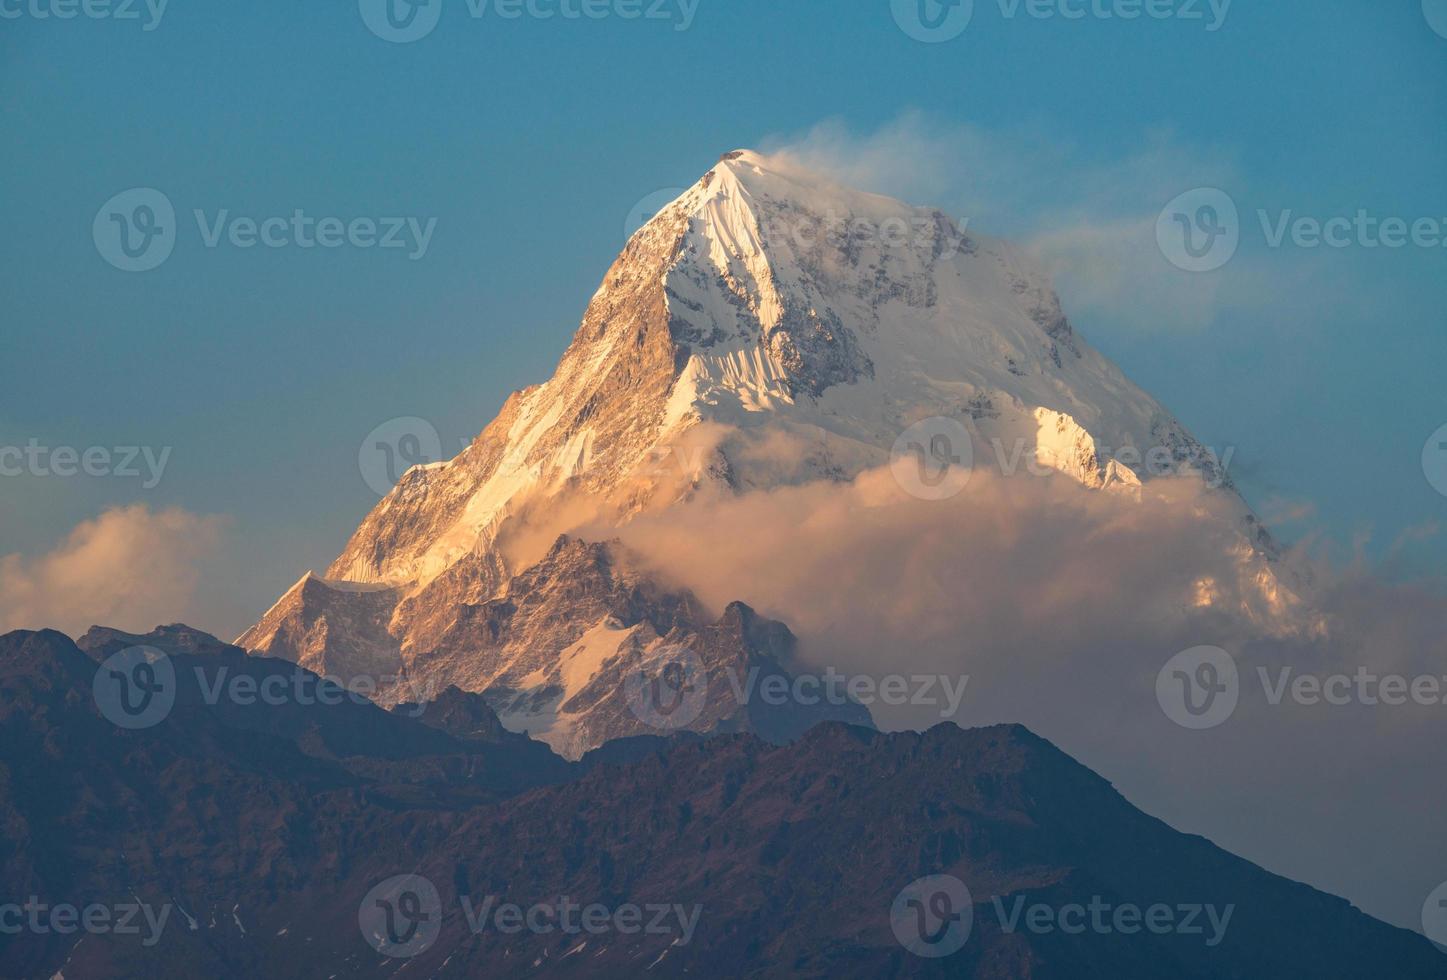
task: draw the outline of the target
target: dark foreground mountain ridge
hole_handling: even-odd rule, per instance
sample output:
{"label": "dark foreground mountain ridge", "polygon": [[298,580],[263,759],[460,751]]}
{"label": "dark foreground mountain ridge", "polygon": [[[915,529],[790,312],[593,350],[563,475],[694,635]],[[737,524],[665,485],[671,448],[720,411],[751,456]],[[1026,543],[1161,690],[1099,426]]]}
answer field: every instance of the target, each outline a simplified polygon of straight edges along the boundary
{"label": "dark foreground mountain ridge", "polygon": [[[430,705],[386,711],[368,702],[209,704],[196,674],[318,680],[292,663],[249,657],[198,632],[175,626],[143,636],[93,629],[78,645],[55,631],[0,636],[0,902],[171,908],[159,936],[25,930],[0,933],[0,977],[105,977],[942,976],[988,978],[1420,978],[1447,976],[1447,961],[1424,938],[1375,921],[1341,900],[1278,877],[1137,811],[1106,782],[1021,726],[888,734],[827,722],[785,747],[746,734],[618,741],[571,764],[530,739],[505,731],[481,698],[450,689]],[[140,641],[167,652],[178,677],[176,707],[151,728],[124,730],[102,716],[91,688],[101,660]],[[969,939],[950,957],[922,958],[901,945],[890,909],[914,880],[948,874],[967,885],[974,902]],[[357,917],[375,887],[399,875],[418,875],[437,892],[417,948],[370,946]],[[1178,928],[1167,934],[1094,927],[1075,933],[1059,910],[1168,907]],[[605,909],[589,929],[565,930],[556,911],[565,904]],[[515,931],[497,910],[504,905],[555,912]],[[1055,909],[1054,928],[1027,925],[1033,907]],[[637,907],[637,923],[615,913]]]}

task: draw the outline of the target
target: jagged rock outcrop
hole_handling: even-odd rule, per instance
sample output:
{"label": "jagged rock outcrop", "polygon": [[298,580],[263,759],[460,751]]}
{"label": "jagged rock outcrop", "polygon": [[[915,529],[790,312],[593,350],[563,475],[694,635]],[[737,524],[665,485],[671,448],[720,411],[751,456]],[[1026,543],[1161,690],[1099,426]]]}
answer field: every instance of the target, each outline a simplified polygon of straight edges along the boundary
{"label": "jagged rock outcrop", "polygon": [[[496,596],[469,603],[447,599],[434,608],[419,597],[399,600],[397,591],[335,592],[315,577],[290,592],[242,642],[255,653],[282,658],[348,680],[360,677],[395,679],[377,686],[381,702],[426,701],[450,687],[482,693],[512,731],[526,731],[571,759],[612,739],[684,729],[697,732],[754,731],[777,742],[795,738],[812,724],[829,719],[871,725],[867,709],[853,703],[777,704],[758,697],[759,685],[767,677],[789,678],[796,640],[784,625],[763,619],[743,604],[734,604],[715,620],[690,592],[664,589],[617,543],[591,543],[563,536],[543,559],[509,581]],[[632,679],[645,684],[676,661],[698,675],[682,680],[698,688],[687,717],[655,718],[627,686]],[[297,638],[346,636],[346,642],[308,646]],[[348,659],[352,649],[387,651],[387,655]],[[350,615],[360,595],[366,603],[364,616]],[[432,620],[421,624],[416,618],[423,607]],[[341,629],[329,624],[340,606]]]}

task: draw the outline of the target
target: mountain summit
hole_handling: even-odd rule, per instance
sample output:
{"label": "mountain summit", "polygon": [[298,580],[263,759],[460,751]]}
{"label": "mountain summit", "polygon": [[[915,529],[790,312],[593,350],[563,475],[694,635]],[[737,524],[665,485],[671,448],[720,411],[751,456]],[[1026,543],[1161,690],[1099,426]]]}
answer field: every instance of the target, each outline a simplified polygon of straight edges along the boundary
{"label": "mountain summit", "polygon": [[[507,517],[568,490],[622,512],[671,502],[701,480],[750,489],[821,478],[845,478],[888,461],[890,447],[908,425],[931,416],[959,419],[984,447],[996,439],[1041,451],[1040,458],[1090,485],[1149,478],[1109,457],[1108,447],[1165,448],[1173,461],[1221,481],[1217,462],[1172,415],[1075,334],[1043,272],[1018,248],[968,233],[942,212],[850,189],[775,158],[740,149],[731,153],[635,234],[604,277],[551,381],[515,394],[470,447],[449,463],[413,468],[367,518],[327,573],[331,579],[423,587],[466,556],[487,555]],[[780,451],[783,436],[798,452]]]}
{"label": "mountain summit", "polygon": [[[889,462],[895,441],[916,422],[942,419],[967,433],[979,465],[990,448],[1018,460],[1022,454],[1087,487],[1135,493],[1163,473],[1201,480],[1222,494],[1239,518],[1240,558],[1266,612],[1282,616],[1294,599],[1273,571],[1270,538],[1231,489],[1220,463],[1170,413],[1076,334],[1042,270],[1017,248],[967,231],[943,213],[844,187],[785,158],[733,151],[632,236],[605,276],[551,380],[511,395],[498,416],[456,459],[412,468],[362,523],[324,578],[306,577],[237,642],[253,652],[296,660],[319,672],[408,673],[494,695],[503,716],[573,755],[628,730],[581,721],[602,695],[591,688],[632,657],[648,657],[663,644],[689,644],[718,628],[689,595],[652,584],[620,548],[554,547],[558,535],[586,525],[615,526],[704,492],[739,493],[818,481],[845,481]],[[788,666],[740,637],[717,663]]]}

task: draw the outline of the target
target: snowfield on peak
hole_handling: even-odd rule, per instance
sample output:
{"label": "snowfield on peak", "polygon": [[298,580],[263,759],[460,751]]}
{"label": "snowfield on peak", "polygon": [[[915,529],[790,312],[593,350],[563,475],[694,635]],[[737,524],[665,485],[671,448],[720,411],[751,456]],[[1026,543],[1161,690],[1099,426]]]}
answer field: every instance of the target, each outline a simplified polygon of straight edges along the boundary
{"label": "snowfield on peak", "polygon": [[[924,419],[945,419],[968,434],[974,466],[1042,470],[1103,492],[1139,494],[1159,475],[1199,480],[1221,496],[1239,531],[1239,575],[1258,596],[1251,604],[1281,629],[1297,630],[1300,583],[1283,570],[1268,533],[1235,493],[1220,461],[1162,406],[1075,333],[1043,271],[1017,248],[965,230],[941,212],[840,186],[789,162],[744,150],[731,153],[635,233],[609,269],[550,380],[511,395],[497,417],[454,460],[409,470],[359,527],[323,578],[306,577],[237,642],[254,652],[297,660],[316,670],[410,673],[475,691],[494,690],[508,725],[533,729],[573,753],[628,731],[615,709],[604,722],[575,716],[598,675],[616,677],[670,631],[669,615],[641,611],[602,585],[545,631],[508,626],[540,560],[558,561],[555,540],[580,528],[613,528],[707,494],[742,494],[824,482],[844,483],[888,464],[900,434]],[[1206,582],[1183,605],[1210,605],[1219,593]],[[708,621],[693,614],[687,633],[698,637]],[[617,628],[600,624],[623,609]]]}
{"label": "snowfield on peak", "polygon": [[1224,482],[1218,463],[1166,410],[1075,334],[1043,272],[1016,248],[963,230],[942,213],[842,187],[749,151],[735,151],[637,232],[607,274],[552,380],[516,394],[474,444],[448,464],[410,471],[368,519],[327,573],[333,579],[423,588],[466,556],[491,552],[507,518],[568,491],[578,491],[621,520],[645,506],[667,505],[707,481],[746,490],[822,478],[843,479],[888,461],[890,447],[908,425],[931,416],[959,420],[971,433],[979,459],[1025,452],[1091,486],[1148,480],[1147,467],[1107,458],[1105,450],[1164,451],[1173,465]]}

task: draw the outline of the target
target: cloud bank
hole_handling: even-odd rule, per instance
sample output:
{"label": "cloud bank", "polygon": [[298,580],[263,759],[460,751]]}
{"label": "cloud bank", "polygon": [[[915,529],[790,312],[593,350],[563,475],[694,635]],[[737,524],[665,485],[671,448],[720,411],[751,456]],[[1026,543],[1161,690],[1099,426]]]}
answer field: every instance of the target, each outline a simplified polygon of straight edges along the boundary
{"label": "cloud bank", "polygon": [[17,554],[0,556],[0,630],[52,628],[77,636],[92,625],[107,625],[131,631],[147,631],[159,624],[186,621],[202,627],[211,619],[206,607],[196,602],[205,567],[219,553],[225,526],[224,518],[196,515],[180,509],[153,511],[143,504],[106,510],[97,517],[80,523],[50,552],[32,558]]}
{"label": "cloud bank", "polygon": [[[1243,565],[1235,504],[1186,480],[1157,481],[1140,497],[1084,489],[1067,479],[976,473],[963,493],[950,501],[924,502],[904,495],[886,469],[864,473],[851,484],[818,484],[695,501],[616,527],[583,529],[585,538],[621,537],[667,581],[690,588],[715,609],[737,598],[790,625],[801,638],[800,670],[869,675],[923,673],[970,677],[967,697],[953,722],[966,726],[1025,723],[1113,781],[1138,806],[1275,871],[1349,897],[1375,915],[1413,927],[1425,896],[1447,877],[1447,845],[1439,823],[1447,798],[1447,705],[1309,704],[1269,696],[1283,680],[1359,673],[1447,677],[1447,605],[1441,583],[1393,586],[1358,564],[1340,568],[1301,553],[1276,564],[1283,578],[1312,583],[1298,632],[1265,614],[1250,562]],[[1156,698],[1156,677],[1175,654],[1207,644],[1235,656],[1241,676],[1240,705],[1219,728],[1192,732],[1171,721]],[[942,721],[938,705],[887,707],[871,707],[883,728],[927,728]],[[1328,626],[1324,633],[1306,627],[1318,615]]]}

